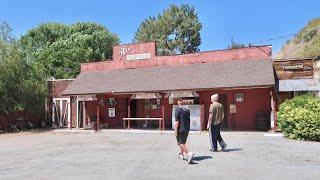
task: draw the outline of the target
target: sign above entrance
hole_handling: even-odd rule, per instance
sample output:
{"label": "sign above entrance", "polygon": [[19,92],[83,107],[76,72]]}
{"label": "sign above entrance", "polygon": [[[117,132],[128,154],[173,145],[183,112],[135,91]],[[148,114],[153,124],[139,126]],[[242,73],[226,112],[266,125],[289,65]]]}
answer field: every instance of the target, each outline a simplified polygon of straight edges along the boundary
{"label": "sign above entrance", "polygon": [[79,95],[78,97],[77,95],[77,100],[80,101],[93,101],[97,100],[96,95]]}
{"label": "sign above entrance", "polygon": [[283,66],[283,70],[286,70],[284,71],[289,70],[303,70],[304,68],[304,64],[302,63],[296,63],[294,64],[286,64]]}
{"label": "sign above entrance", "polygon": [[273,63],[274,69],[276,74],[276,78],[280,80],[294,79],[298,79],[313,78],[314,72],[314,64],[313,59],[291,59],[289,60],[274,60]]}
{"label": "sign above entrance", "polygon": [[127,60],[137,60],[150,59],[151,58],[151,54],[149,53],[141,53],[143,54],[139,54],[127,55]]}

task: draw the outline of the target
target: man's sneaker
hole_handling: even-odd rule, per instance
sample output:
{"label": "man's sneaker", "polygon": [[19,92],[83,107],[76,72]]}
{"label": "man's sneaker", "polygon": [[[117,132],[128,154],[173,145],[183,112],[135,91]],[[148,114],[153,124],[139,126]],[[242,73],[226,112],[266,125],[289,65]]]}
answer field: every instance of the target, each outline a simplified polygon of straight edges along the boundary
{"label": "man's sneaker", "polygon": [[179,156],[179,159],[183,160],[187,160],[187,156],[186,158],[183,154],[179,153],[178,158]]}
{"label": "man's sneaker", "polygon": [[187,160],[188,164],[191,164],[194,154],[193,152],[189,152],[187,155]]}
{"label": "man's sneaker", "polygon": [[223,140],[220,144],[220,145],[222,149],[222,151],[225,151],[227,146],[227,145]]}
{"label": "man's sneaker", "polygon": [[227,146],[227,144],[224,144],[223,148],[222,146],[222,151],[225,151]]}
{"label": "man's sneaker", "polygon": [[218,152],[218,150],[214,149],[210,149],[211,152]]}

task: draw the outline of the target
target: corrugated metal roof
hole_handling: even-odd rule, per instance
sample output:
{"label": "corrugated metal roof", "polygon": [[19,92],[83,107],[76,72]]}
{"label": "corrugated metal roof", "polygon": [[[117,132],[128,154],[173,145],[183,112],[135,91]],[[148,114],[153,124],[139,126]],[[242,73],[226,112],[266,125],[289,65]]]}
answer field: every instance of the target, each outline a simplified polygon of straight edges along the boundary
{"label": "corrugated metal roof", "polygon": [[161,66],[144,68],[116,70],[105,72],[89,72],[81,73],[69,86],[63,93],[65,95],[92,94],[113,93],[147,92],[154,92],[176,90],[191,90],[202,89],[225,88],[243,87],[266,86],[274,86],[275,82],[272,61],[264,59],[262,60],[233,60],[222,62],[195,64],[189,64],[178,66],[173,66],[169,67]]}
{"label": "corrugated metal roof", "polygon": [[314,79],[293,79],[289,80],[279,80],[278,90],[281,92],[298,91],[318,91],[320,90],[320,86],[318,82]]}

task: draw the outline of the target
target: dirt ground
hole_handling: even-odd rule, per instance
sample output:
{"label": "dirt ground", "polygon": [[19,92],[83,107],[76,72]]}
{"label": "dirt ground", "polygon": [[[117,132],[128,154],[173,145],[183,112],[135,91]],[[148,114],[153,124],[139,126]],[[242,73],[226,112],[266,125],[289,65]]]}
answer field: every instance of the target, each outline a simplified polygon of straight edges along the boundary
{"label": "dirt ground", "polygon": [[320,179],[320,143],[289,140],[282,137],[265,137],[263,132],[223,132],[223,136],[228,145],[228,152],[208,152],[208,133],[194,133],[189,135],[188,145],[195,154],[194,164],[189,165],[184,161],[177,159],[178,151],[173,133],[156,134],[152,133],[128,133],[112,130],[97,133],[85,132],[73,133],[46,131],[48,132],[30,133],[4,134],[0,135],[0,179],[119,179],[219,179],[316,179]]}

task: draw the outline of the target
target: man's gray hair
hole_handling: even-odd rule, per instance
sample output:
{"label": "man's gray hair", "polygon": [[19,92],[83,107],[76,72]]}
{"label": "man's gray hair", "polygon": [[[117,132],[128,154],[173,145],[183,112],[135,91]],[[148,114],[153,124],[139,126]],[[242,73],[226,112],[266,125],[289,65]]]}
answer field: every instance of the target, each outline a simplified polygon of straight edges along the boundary
{"label": "man's gray hair", "polygon": [[214,101],[218,101],[219,95],[218,94],[214,94],[211,96],[211,100]]}

